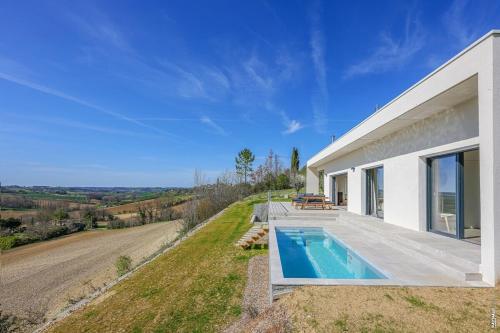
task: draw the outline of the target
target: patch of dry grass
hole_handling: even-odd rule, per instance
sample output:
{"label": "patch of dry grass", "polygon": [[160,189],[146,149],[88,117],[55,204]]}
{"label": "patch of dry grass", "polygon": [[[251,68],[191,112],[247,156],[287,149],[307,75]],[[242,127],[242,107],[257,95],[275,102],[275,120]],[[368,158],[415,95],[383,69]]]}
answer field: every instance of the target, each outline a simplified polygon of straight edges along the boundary
{"label": "patch of dry grass", "polygon": [[95,302],[67,318],[50,329],[51,332],[213,332],[220,331],[241,314],[241,303],[247,278],[246,274],[248,261],[252,256],[263,252],[258,250],[244,251],[235,248],[234,243],[250,227],[249,220],[253,204],[250,200],[231,205],[225,213],[179,245],[139,271],[112,289],[112,294],[104,300]]}
{"label": "patch of dry grass", "polygon": [[438,332],[485,332],[490,330],[491,310],[499,296],[500,288],[423,288],[371,287],[341,286],[329,286],[327,287],[304,287],[296,290],[279,301],[277,305],[279,309],[285,308],[293,323],[294,331],[305,332]]}

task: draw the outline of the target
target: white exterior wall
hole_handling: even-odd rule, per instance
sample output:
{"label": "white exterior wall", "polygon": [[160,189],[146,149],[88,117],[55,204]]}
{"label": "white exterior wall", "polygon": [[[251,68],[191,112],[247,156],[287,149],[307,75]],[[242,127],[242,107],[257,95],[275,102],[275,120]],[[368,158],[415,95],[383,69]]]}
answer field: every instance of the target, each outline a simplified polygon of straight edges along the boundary
{"label": "white exterior wall", "polygon": [[[426,216],[425,163],[422,157],[472,147],[480,146],[481,250],[481,271],[484,281],[494,284],[500,280],[500,31],[492,31],[389,103],[377,112],[311,158],[308,162],[308,169],[316,171],[308,174],[308,191],[316,192],[314,185],[309,186],[309,175],[317,175],[317,170],[325,169],[325,175],[348,171],[349,198],[348,209],[354,213],[365,214],[365,184],[364,169],[371,166],[384,165],[384,196],[384,221],[416,230],[426,230]],[[433,123],[420,122],[374,143],[370,136],[381,128],[391,128],[391,124],[398,126],[397,119],[404,116],[419,106],[467,79],[477,76],[477,120],[467,119],[465,129],[459,115],[446,110],[439,122],[444,132],[437,131]],[[478,130],[475,134],[471,131],[475,120]],[[358,147],[353,151],[349,151],[349,147]],[[404,141],[393,139],[398,136]],[[404,120],[399,122],[400,127]]]}
{"label": "white exterior wall", "polygon": [[424,203],[426,195],[426,170],[425,157],[468,148],[477,147],[479,141],[478,134],[478,114],[477,99],[472,99],[456,107],[414,124],[407,128],[397,132],[329,163],[319,166],[318,170],[325,169],[325,195],[329,196],[331,187],[331,175],[348,172],[348,189],[349,195],[348,210],[360,214],[365,214],[366,209],[365,204],[366,197],[365,192],[366,181],[365,170],[372,167],[384,166],[384,221],[414,230],[426,230],[426,210],[425,205],[419,205],[423,197]]}
{"label": "white exterior wall", "polygon": [[489,51],[479,62],[481,66],[478,83],[479,103],[479,122],[481,151],[480,156],[480,165],[481,219],[481,269],[484,280],[491,283],[500,282],[500,43],[499,38],[490,38],[484,42]]}

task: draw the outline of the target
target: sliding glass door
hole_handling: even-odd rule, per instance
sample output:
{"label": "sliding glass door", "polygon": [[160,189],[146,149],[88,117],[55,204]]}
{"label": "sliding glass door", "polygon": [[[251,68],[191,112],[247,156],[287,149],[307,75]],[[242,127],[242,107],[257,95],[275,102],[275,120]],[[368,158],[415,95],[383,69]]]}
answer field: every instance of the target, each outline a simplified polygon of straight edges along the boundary
{"label": "sliding glass door", "polygon": [[454,236],[457,232],[457,224],[459,212],[459,184],[458,180],[459,166],[458,154],[444,156],[433,158],[429,160],[430,176],[430,180],[429,184],[430,188],[430,195],[429,230],[436,232]]}
{"label": "sliding glass door", "polygon": [[383,167],[379,167],[375,168],[366,170],[367,179],[367,204],[366,202],[367,212],[366,210],[367,215],[371,215],[376,217],[383,218],[384,214],[384,178]]}
{"label": "sliding glass door", "polygon": [[428,230],[434,232],[461,239],[468,239],[473,242],[480,243],[480,207],[479,174],[479,150],[472,150],[435,157],[428,159]]}
{"label": "sliding glass door", "polygon": [[336,178],[337,177],[333,176],[331,178],[331,186],[330,197],[330,201],[335,204],[337,204],[336,194],[337,190],[337,185]]}

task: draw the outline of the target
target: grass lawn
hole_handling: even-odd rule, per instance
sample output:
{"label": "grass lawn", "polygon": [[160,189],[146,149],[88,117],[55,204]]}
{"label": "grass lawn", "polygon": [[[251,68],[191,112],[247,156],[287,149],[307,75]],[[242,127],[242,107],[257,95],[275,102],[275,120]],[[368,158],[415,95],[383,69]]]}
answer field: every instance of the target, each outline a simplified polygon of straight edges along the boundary
{"label": "grass lawn", "polygon": [[299,288],[279,301],[278,304],[284,306],[293,324],[294,330],[300,332],[460,332],[495,332],[499,330],[491,329],[491,309],[495,307],[498,314],[499,288],[474,288],[412,287],[406,288],[384,287],[337,286],[319,287]]}
{"label": "grass lawn", "polygon": [[236,203],[229,207],[225,213],[179,245],[140,270],[111,290],[106,297],[101,298],[52,327],[50,332],[193,332],[212,332],[219,331],[238,317],[242,313],[241,304],[247,277],[248,260],[254,255],[261,254],[267,250],[255,250],[243,251],[233,245],[250,227],[249,221],[254,201],[250,200]]}

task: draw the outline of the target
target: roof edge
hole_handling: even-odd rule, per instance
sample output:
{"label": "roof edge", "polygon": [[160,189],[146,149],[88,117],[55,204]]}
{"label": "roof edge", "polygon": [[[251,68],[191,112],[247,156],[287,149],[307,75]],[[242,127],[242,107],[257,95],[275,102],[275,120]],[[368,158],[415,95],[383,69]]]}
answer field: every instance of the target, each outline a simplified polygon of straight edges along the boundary
{"label": "roof edge", "polygon": [[329,144],[324,148],[310,158],[308,160],[306,165],[309,165],[309,161],[313,159],[318,155],[327,149],[336,142],[366,122],[380,112],[381,112],[389,106],[401,98],[416,87],[424,82],[447,66],[478,45],[491,36],[500,35],[500,29],[493,29],[488,32],[465,48],[457,54],[441,65],[418,81],[405,90],[390,101],[384,105],[375,112],[371,114],[353,127],[348,131],[335,140],[336,141]]}

